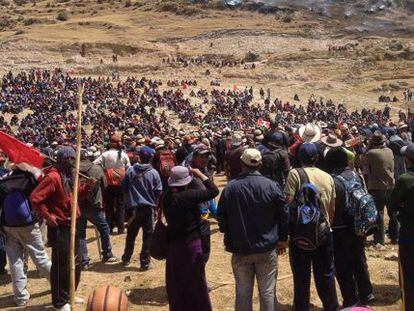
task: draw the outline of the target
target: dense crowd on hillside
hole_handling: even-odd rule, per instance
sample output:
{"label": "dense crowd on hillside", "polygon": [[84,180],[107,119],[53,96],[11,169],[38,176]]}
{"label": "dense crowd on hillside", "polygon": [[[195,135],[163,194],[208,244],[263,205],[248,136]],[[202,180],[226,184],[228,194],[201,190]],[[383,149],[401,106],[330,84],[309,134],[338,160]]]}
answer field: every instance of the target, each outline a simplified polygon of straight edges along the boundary
{"label": "dense crowd on hillside", "polygon": [[[69,310],[68,258],[70,203],[73,186],[73,164],[75,159],[77,95],[80,82],[84,85],[83,101],[84,105],[79,209],[77,231],[77,285],[82,271],[90,267],[86,238],[86,225],[89,220],[98,228],[102,244],[101,261],[110,263],[120,261],[127,267],[134,252],[135,240],[140,229],[144,231],[140,260],[142,270],[151,269],[151,257],[166,258],[166,286],[171,310],[212,310],[205,270],[210,252],[210,221],[217,220],[227,250],[233,254],[231,263],[236,283],[235,310],[251,310],[254,278],[257,278],[261,310],[277,310],[276,288],[278,256],[284,254],[288,248],[294,283],[293,311],[309,310],[311,265],[319,295],[325,310],[368,306],[375,301],[364,248],[369,242],[379,251],[384,250],[386,243],[399,244],[402,301],[407,310],[414,310],[414,271],[412,262],[414,254],[414,197],[411,188],[414,184],[413,112],[399,111],[397,119],[391,117],[391,107],[383,104],[381,109],[348,110],[345,105],[312,95],[304,104],[296,94],[293,102],[285,102],[262,89],[246,88],[221,89],[214,87],[208,90],[198,86],[196,81],[160,81],[131,77],[121,82],[105,78],[77,78],[60,71],[34,71],[16,74],[8,73],[1,80],[0,112],[14,115],[9,121],[1,117],[0,128],[46,155],[42,177],[37,178],[6,158],[1,157],[0,207],[3,211],[0,222],[6,237],[5,251],[0,252],[0,272],[6,273],[6,252],[9,259],[16,305],[26,305],[30,297],[27,290],[24,263],[24,249],[45,277],[51,281],[53,307],[59,310]],[[120,259],[112,252],[110,234],[124,234],[126,228],[125,251]],[[168,244],[161,244],[159,226],[154,224],[163,211],[168,227]],[[226,174],[228,182],[217,203],[218,189],[213,180],[214,174]],[[29,212],[24,219],[15,211],[26,207]],[[51,262],[45,250],[46,241],[52,248]],[[344,300],[338,301],[335,276]],[[390,219],[387,230],[384,220],[385,208]],[[46,225],[48,229],[47,240],[40,228]],[[407,89],[404,94],[406,101],[412,100]],[[170,113],[179,119],[173,122]]]}

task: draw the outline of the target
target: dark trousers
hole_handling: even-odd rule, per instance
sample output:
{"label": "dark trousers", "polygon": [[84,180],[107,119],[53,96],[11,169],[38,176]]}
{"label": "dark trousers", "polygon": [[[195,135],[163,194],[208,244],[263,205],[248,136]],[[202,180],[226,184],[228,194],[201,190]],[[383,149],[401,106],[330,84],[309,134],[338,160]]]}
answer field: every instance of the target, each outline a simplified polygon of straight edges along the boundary
{"label": "dark trousers", "polygon": [[338,230],[333,232],[334,242],[334,252],[336,275],[342,293],[343,301],[343,307],[350,307],[361,303],[366,305],[368,296],[372,294],[372,290],[365,251],[365,237],[359,237],[349,230],[344,229],[342,230]]}
{"label": "dark trousers", "polygon": [[201,237],[203,260],[206,265],[208,261],[210,256],[211,250],[211,231],[210,224],[209,220],[203,218],[201,221],[200,228],[200,233]]}
{"label": "dark trousers", "polygon": [[414,238],[410,241],[404,244],[401,240],[399,246],[400,270],[400,283],[402,294],[402,302],[404,311],[409,311],[414,310],[414,267],[413,263],[414,253]]}
{"label": "dark trousers", "polygon": [[291,243],[290,248],[290,262],[293,274],[294,282],[294,302],[293,311],[310,311],[310,305],[311,266],[313,266],[313,271],[316,288],[323,305],[325,311],[338,311],[339,307],[335,283],[334,252],[332,234],[329,234],[327,242],[314,251],[304,251]]}
{"label": "dark trousers", "polygon": [[[52,303],[55,308],[60,308],[70,302],[70,226],[59,226],[57,227],[49,227],[49,236],[52,249],[52,264],[50,273],[50,277],[52,299]],[[81,258],[79,244],[79,238],[76,233],[75,240],[75,287],[76,289],[80,281],[81,269]]]}
{"label": "dark trousers", "polygon": [[212,308],[208,290],[205,272],[205,265],[203,257],[202,240],[198,238],[189,242],[184,239],[169,241],[167,250],[166,269],[166,285],[170,311],[211,311]]}
{"label": "dark trousers", "polygon": [[96,227],[99,232],[101,241],[102,249],[102,258],[106,259],[112,256],[112,252],[109,233],[110,231],[104,212],[99,208],[90,208],[92,209],[82,210],[81,212],[81,216],[78,221],[77,226],[80,242],[80,246],[82,254],[82,264],[89,264],[90,260],[88,253],[86,239],[86,233],[87,221],[89,221]]}
{"label": "dark trousers", "polygon": [[121,187],[113,186],[108,186],[105,191],[104,198],[106,217],[109,225],[111,233],[114,227],[118,227],[118,233],[122,232],[124,231],[125,213],[124,200],[122,192]]}
{"label": "dark trousers", "polygon": [[[378,216],[377,220],[378,230],[374,234],[374,243],[377,244],[377,243],[384,244],[385,242],[385,235],[384,214],[384,210],[390,191],[380,190],[369,190],[369,193],[373,196],[376,206],[378,212]],[[390,239],[394,240],[398,240],[399,224],[395,213],[388,211],[389,219],[388,231]]]}
{"label": "dark trousers", "polygon": [[6,255],[5,245],[4,241],[3,236],[0,235],[0,274],[4,273],[6,269],[7,260]]}
{"label": "dark trousers", "polygon": [[151,243],[153,232],[153,208],[150,206],[143,206],[139,207],[135,207],[135,217],[131,223],[128,227],[127,232],[126,243],[124,253],[122,257],[122,261],[129,262],[134,251],[135,240],[139,232],[139,229],[142,228],[143,232],[143,240],[140,257],[141,267],[145,267],[149,265],[150,261],[150,251]]}

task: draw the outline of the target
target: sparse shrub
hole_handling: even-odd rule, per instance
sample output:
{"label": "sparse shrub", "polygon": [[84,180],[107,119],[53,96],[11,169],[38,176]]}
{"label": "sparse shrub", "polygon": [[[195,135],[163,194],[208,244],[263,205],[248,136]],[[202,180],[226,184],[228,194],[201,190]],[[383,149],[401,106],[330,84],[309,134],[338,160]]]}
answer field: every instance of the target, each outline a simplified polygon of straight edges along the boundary
{"label": "sparse shrub", "polygon": [[29,26],[33,24],[34,24],[35,20],[32,18],[26,18],[28,19],[24,19],[23,23],[25,26]]}
{"label": "sparse shrub", "polygon": [[15,34],[16,35],[20,35],[24,33],[24,31],[20,29],[16,31]]}
{"label": "sparse shrub", "polygon": [[292,16],[288,15],[284,15],[286,16],[282,17],[281,21],[285,23],[290,23],[292,20]]}
{"label": "sparse shrub", "polygon": [[69,13],[65,11],[61,11],[63,12],[59,12],[56,18],[57,20],[62,21],[68,21],[69,19]]}
{"label": "sparse shrub", "polygon": [[244,59],[245,62],[254,62],[259,60],[259,55],[250,51],[246,53]]}
{"label": "sparse shrub", "polygon": [[26,4],[29,3],[30,0],[14,0],[14,2],[17,6],[21,6]]}

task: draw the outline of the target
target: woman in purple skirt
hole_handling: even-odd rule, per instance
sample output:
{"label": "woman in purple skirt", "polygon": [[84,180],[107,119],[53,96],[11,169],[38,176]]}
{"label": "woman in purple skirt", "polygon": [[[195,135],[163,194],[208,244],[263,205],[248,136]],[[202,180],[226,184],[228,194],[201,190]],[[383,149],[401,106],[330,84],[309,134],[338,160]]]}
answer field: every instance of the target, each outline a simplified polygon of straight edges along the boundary
{"label": "woman in purple skirt", "polygon": [[[199,170],[180,166],[176,166],[171,170],[171,174],[168,180],[169,187],[166,192],[163,201],[163,207],[168,226],[169,238],[166,263],[166,284],[170,310],[173,311],[208,311],[212,310],[206,279],[205,270],[200,232],[201,213],[198,204],[212,199],[218,195],[219,191],[212,181]],[[196,190],[188,189],[188,185],[192,179],[193,174],[202,180],[206,188],[205,190]]]}

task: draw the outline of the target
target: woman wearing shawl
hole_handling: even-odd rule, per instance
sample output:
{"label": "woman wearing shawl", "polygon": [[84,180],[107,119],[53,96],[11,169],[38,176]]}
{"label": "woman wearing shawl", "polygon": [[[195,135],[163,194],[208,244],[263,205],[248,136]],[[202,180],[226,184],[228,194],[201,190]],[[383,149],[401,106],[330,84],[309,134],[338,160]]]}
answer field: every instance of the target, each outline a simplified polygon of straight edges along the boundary
{"label": "woman wearing shawl", "polygon": [[[208,311],[212,310],[211,303],[209,296],[205,273],[205,263],[203,256],[200,228],[201,222],[201,213],[198,204],[212,199],[219,194],[218,188],[200,170],[181,166],[176,166],[171,170],[171,174],[168,183],[169,188],[166,192],[163,201],[163,208],[168,225],[169,239],[166,264],[166,284],[170,310],[175,311],[188,311],[193,310],[204,311]],[[198,190],[188,189],[188,185],[192,179],[190,172],[195,176],[202,180],[206,189]]]}

